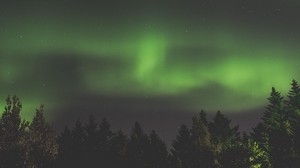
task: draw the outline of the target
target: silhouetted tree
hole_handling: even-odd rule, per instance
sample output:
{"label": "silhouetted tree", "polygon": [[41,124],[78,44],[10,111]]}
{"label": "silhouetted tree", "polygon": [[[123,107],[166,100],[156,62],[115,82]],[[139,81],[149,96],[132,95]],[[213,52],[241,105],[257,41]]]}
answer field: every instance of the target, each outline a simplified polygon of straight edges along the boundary
{"label": "silhouetted tree", "polygon": [[179,130],[179,134],[173,142],[173,149],[171,149],[172,154],[174,158],[173,161],[177,161],[178,167],[183,168],[190,168],[205,167],[209,168],[214,166],[216,164],[214,158],[213,149],[212,151],[210,132],[209,133],[206,117],[206,115],[203,110],[199,115],[200,116],[194,115],[192,118],[192,127],[190,130],[184,125],[181,126]]}
{"label": "silhouetted tree", "polygon": [[149,164],[149,158],[147,158],[147,153],[149,152],[149,148],[150,142],[148,137],[147,134],[144,133],[139,123],[137,122],[136,122],[131,132],[129,141],[127,145],[127,150],[126,154],[127,162],[128,162],[127,167],[136,168],[148,168]]}
{"label": "silhouetted tree", "polygon": [[125,164],[126,166],[125,158],[126,160],[125,154],[126,156],[126,148],[128,141],[128,139],[126,135],[120,130],[111,138],[110,142],[111,146],[110,149],[111,153],[112,161],[111,167],[114,168],[124,167]]}
{"label": "silhouetted tree", "polygon": [[225,160],[219,157],[222,157],[221,153],[222,151],[232,147],[235,144],[240,141],[240,138],[238,130],[238,126],[237,126],[232,127],[231,124],[231,120],[230,120],[223,115],[219,110],[214,117],[212,122],[209,123],[209,128],[211,135],[211,143],[215,156],[216,161],[221,160]]}
{"label": "silhouetted tree", "polygon": [[204,110],[201,110],[200,115],[199,113],[200,117],[200,118],[204,125],[208,126],[207,115]]}
{"label": "silhouetted tree", "polygon": [[189,156],[193,159],[191,163],[191,167],[205,167],[210,168],[208,167],[213,167],[214,163],[214,158],[213,151],[211,145],[211,138],[210,133],[208,129],[207,124],[205,124],[206,118],[203,114],[203,112],[198,116],[194,115],[192,118],[192,127],[190,133],[191,131],[191,156]]}
{"label": "silhouetted tree", "polygon": [[250,167],[248,161],[249,163],[249,152],[246,147],[243,143],[240,142],[238,143],[233,144],[229,147],[225,148],[220,151],[219,161],[220,167],[225,168],[233,168]]}
{"label": "silhouetted tree", "polygon": [[231,127],[231,121],[226,117],[219,111],[218,111],[213,119],[213,121],[209,123],[209,129],[211,133],[212,143],[215,145],[221,145],[221,147],[225,147],[240,139],[239,133],[238,130],[238,126]]}
{"label": "silhouetted tree", "polygon": [[255,141],[258,142],[259,145],[262,146],[263,146],[266,140],[265,137],[267,136],[266,133],[266,128],[262,122],[260,122],[253,128],[252,129],[250,133],[251,138]]}
{"label": "silhouetted tree", "polygon": [[56,165],[56,167],[62,168],[66,167],[70,167],[72,162],[73,162],[74,156],[73,142],[73,138],[71,132],[71,130],[66,126],[64,130],[58,138],[57,143],[58,141],[59,147],[59,153]]}
{"label": "silhouetted tree", "polygon": [[87,124],[82,125],[78,118],[72,131],[67,126],[57,139],[54,132],[45,120],[43,105],[38,109],[31,123],[21,120],[20,113],[22,106],[17,96],[7,98],[5,109],[0,119],[0,168],[10,168],[37,167],[41,168],[54,167],[72,167],[76,168],[89,167],[118,168],[122,167],[139,168],[198,168],[202,167],[209,168],[298,168],[300,163],[300,85],[293,79],[286,101],[274,87],[268,99],[269,102],[258,125],[252,129],[250,135],[244,134],[241,139],[237,126],[231,126],[231,121],[218,111],[212,121],[208,121],[203,110],[197,115],[193,116],[190,130],[185,124],[179,127],[178,134],[173,142],[169,153],[165,144],[154,130],[148,136],[142,129],[139,123],[135,123],[129,137],[121,131],[113,132],[105,118],[98,124],[93,116],[90,116]]}
{"label": "silhouetted tree", "polygon": [[300,87],[298,83],[294,80],[293,80],[291,84],[291,88],[289,92],[287,98],[289,98],[285,101],[283,102],[285,103],[288,116],[289,119],[292,127],[292,138],[294,143],[294,147],[293,149],[295,153],[295,159],[294,157],[295,163],[295,165],[299,165],[300,163]]}
{"label": "silhouetted tree", "polygon": [[71,162],[71,166],[74,167],[83,167],[87,164],[85,163],[84,162],[84,150],[85,152],[84,144],[85,144],[84,142],[86,135],[84,128],[82,125],[81,121],[78,118],[75,124],[75,126],[73,129],[71,133],[72,137],[72,146],[73,152],[72,150],[73,155],[72,157],[73,161]]}
{"label": "silhouetted tree", "polygon": [[109,165],[112,165],[112,159],[111,146],[110,142],[114,134],[111,130],[110,127],[110,125],[106,119],[104,118],[100,124],[99,126],[98,137],[99,135],[98,148],[98,158],[100,162],[100,165],[103,165],[103,167],[109,167]]}
{"label": "silhouetted tree", "polygon": [[292,131],[291,126],[287,113],[283,104],[283,98],[280,93],[275,90],[275,88],[272,88],[271,94],[268,99],[269,103],[264,114],[262,118],[265,132],[261,135],[263,135],[262,149],[263,147],[268,153],[270,158],[271,166],[275,168],[287,167],[293,167],[292,165],[294,164],[292,160],[293,155],[292,148],[293,144],[292,142],[291,135]]}
{"label": "silhouetted tree", "polygon": [[84,128],[86,133],[85,139],[84,142],[84,154],[85,162],[87,167],[95,167],[99,162],[98,153],[99,155],[99,139],[98,128],[98,124],[95,120],[94,116],[90,115],[89,118],[88,124],[86,124]]}
{"label": "silhouetted tree", "polygon": [[193,167],[191,165],[192,159],[190,158],[192,145],[191,144],[192,138],[191,140],[191,135],[190,131],[187,127],[186,125],[182,124],[179,128],[179,130],[178,135],[177,135],[175,140],[173,140],[172,145],[173,149],[172,147],[171,151],[174,158],[173,162],[175,162],[178,164],[177,167],[182,168],[189,168]]}
{"label": "silhouetted tree", "polygon": [[166,145],[160,138],[153,129],[150,134],[149,137],[150,141],[149,150],[147,156],[149,160],[149,168],[165,168],[168,166],[168,162],[169,156]]}
{"label": "silhouetted tree", "polygon": [[291,88],[287,96],[288,99],[284,101],[284,102],[287,107],[287,109],[290,114],[291,119],[296,118],[298,118],[300,114],[300,87],[297,81],[293,80],[292,79]]}
{"label": "silhouetted tree", "polygon": [[36,110],[36,113],[29,127],[28,139],[30,148],[27,152],[29,152],[29,159],[27,162],[26,166],[31,167],[42,167],[40,168],[53,167],[54,162],[57,157],[58,153],[58,145],[56,141],[56,136],[54,132],[51,127],[48,126],[45,120],[44,115],[44,107],[42,104],[39,109]]}
{"label": "silhouetted tree", "polygon": [[220,164],[222,168],[269,168],[270,166],[269,162],[268,161],[268,156],[266,152],[260,148],[258,144],[254,141],[250,139],[245,140],[247,141],[240,141],[233,144],[229,147],[222,150],[220,156]]}
{"label": "silhouetted tree", "polygon": [[24,163],[26,162],[27,156],[26,151],[27,141],[25,136],[27,131],[25,131],[28,126],[28,122],[21,121],[20,112],[22,107],[19,97],[15,96],[11,99],[8,95],[6,102],[5,110],[2,115],[0,122],[0,167],[4,167],[4,168],[8,167],[12,168],[19,167],[24,167]]}
{"label": "silhouetted tree", "polygon": [[287,119],[286,116],[284,107],[283,102],[283,98],[279,92],[275,90],[275,89],[273,86],[269,99],[268,97],[269,102],[268,106],[267,106],[262,118],[264,126],[266,127],[267,131],[271,131],[273,129],[280,129],[281,123],[285,121],[282,121]]}

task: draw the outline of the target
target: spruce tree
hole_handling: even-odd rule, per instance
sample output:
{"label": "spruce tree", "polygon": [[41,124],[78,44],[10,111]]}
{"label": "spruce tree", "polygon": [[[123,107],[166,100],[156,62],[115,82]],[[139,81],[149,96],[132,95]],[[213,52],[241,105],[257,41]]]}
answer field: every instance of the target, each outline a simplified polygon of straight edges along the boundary
{"label": "spruce tree", "polygon": [[280,129],[281,124],[284,118],[285,120],[286,118],[286,116],[284,107],[283,102],[283,98],[280,93],[281,92],[275,91],[277,90],[273,87],[269,98],[268,99],[269,103],[264,114],[263,115],[262,119],[265,127],[266,127],[267,131],[271,131],[273,129]]}
{"label": "spruce tree", "polygon": [[251,138],[255,141],[261,146],[263,146],[266,140],[265,138],[266,136],[266,129],[264,125],[264,123],[260,122],[253,128],[252,129],[250,133]]}
{"label": "spruce tree", "polygon": [[171,150],[173,158],[173,162],[177,163],[177,167],[182,168],[191,168],[191,162],[194,160],[190,158],[191,154],[191,147],[192,149],[191,140],[192,142],[190,130],[188,129],[186,125],[182,124],[179,128],[178,135],[177,135],[175,140],[173,140],[172,144],[172,148]]}
{"label": "spruce tree", "polygon": [[200,115],[199,113],[200,118],[204,125],[205,124],[207,126],[208,126],[207,115],[204,110],[201,110]]}
{"label": "spruce tree", "polygon": [[85,166],[84,159],[84,155],[85,147],[84,149],[85,142],[84,142],[86,135],[84,128],[80,120],[78,119],[77,119],[74,127],[71,132],[72,138],[72,143],[73,153],[72,158],[71,167],[83,167]]}
{"label": "spruce tree", "polygon": [[21,121],[20,113],[22,108],[22,104],[17,96],[13,96],[12,100],[8,95],[6,102],[5,110],[2,114],[0,121],[0,167],[12,167],[10,168],[19,167],[23,167],[25,162],[27,158],[26,149],[27,145],[26,134],[27,134],[25,130],[28,126],[28,122]]}
{"label": "spruce tree", "polygon": [[58,158],[56,163],[56,167],[70,167],[73,160],[74,151],[73,145],[73,141],[71,131],[69,128],[69,127],[66,126],[63,131],[58,138],[57,143],[58,141],[59,147],[59,153]]}
{"label": "spruce tree", "polygon": [[147,156],[149,160],[149,167],[158,168],[166,168],[168,165],[168,158],[169,156],[166,145],[160,138],[154,130],[152,130],[149,136],[150,142],[149,148]]}
{"label": "spruce tree", "polygon": [[86,133],[85,139],[84,142],[84,154],[85,162],[87,167],[94,167],[98,164],[99,160],[98,157],[99,141],[98,128],[98,124],[95,120],[94,116],[90,115],[89,118],[88,124],[86,124],[84,128]]}
{"label": "spruce tree", "polygon": [[110,143],[110,149],[112,160],[112,162],[111,167],[114,168],[124,167],[125,163],[126,164],[125,160],[126,148],[128,142],[128,138],[121,129],[111,138]]}
{"label": "spruce tree", "polygon": [[140,125],[138,122],[136,122],[131,132],[129,141],[127,145],[127,150],[126,154],[127,162],[128,162],[127,166],[133,168],[148,168],[149,164],[149,158],[147,158],[147,154],[149,151],[149,143],[150,145],[149,137],[145,134]]}
{"label": "spruce tree", "polygon": [[294,80],[293,80],[291,84],[291,88],[288,94],[287,98],[288,98],[285,102],[287,113],[291,124],[292,130],[292,138],[294,143],[294,147],[295,159],[296,160],[295,164],[298,165],[300,164],[300,87],[298,83]]}
{"label": "spruce tree", "polygon": [[111,140],[114,134],[111,129],[110,126],[109,122],[104,118],[100,124],[99,123],[98,139],[99,137],[98,144],[98,157],[100,164],[104,167],[109,167],[109,165],[112,165],[112,154],[110,148],[111,150]]}
{"label": "spruce tree", "polygon": [[217,154],[221,152],[221,150],[222,150],[229,147],[233,144],[239,140],[240,140],[240,136],[238,130],[238,126],[231,127],[231,121],[226,117],[219,111],[218,111],[213,119],[213,121],[209,123],[209,130],[211,134],[211,142],[213,146],[216,153]]}
{"label": "spruce tree", "polygon": [[202,117],[201,112],[199,116],[194,115],[192,118],[192,127],[190,133],[191,131],[191,155],[190,157],[194,160],[190,163],[192,167],[202,167],[200,166],[207,167],[213,167],[214,163],[214,158],[213,151],[211,145],[211,140],[210,133],[208,129],[207,124],[205,124],[206,118]]}
{"label": "spruce tree", "polygon": [[268,153],[272,167],[276,168],[287,167],[285,168],[292,167],[294,163],[293,158],[293,152],[292,148],[293,144],[291,137],[292,130],[290,122],[287,116],[288,115],[284,106],[283,102],[283,98],[279,92],[273,87],[269,99],[268,97],[269,103],[264,114],[262,118],[263,122],[263,126],[265,131],[263,134],[263,138],[262,147]]}
{"label": "spruce tree", "polygon": [[258,143],[254,141],[249,138],[242,141],[239,141],[232,145],[228,148],[222,150],[220,154],[220,164],[222,168],[270,168],[270,164],[269,162],[267,153],[262,149],[259,147]]}
{"label": "spruce tree", "polygon": [[295,117],[299,117],[300,113],[300,87],[297,81],[292,79],[291,88],[287,96],[288,99],[283,102],[287,105],[287,109],[290,113],[291,116],[289,116],[293,118]]}
{"label": "spruce tree", "polygon": [[28,151],[30,156],[29,162],[30,162],[28,166],[33,167],[42,167],[44,168],[49,167],[53,167],[53,164],[57,157],[59,149],[58,145],[56,141],[56,136],[54,132],[51,127],[48,126],[45,120],[44,115],[44,107],[42,104],[39,109],[36,110],[36,113],[29,127],[29,135],[28,139],[29,139],[30,150]]}

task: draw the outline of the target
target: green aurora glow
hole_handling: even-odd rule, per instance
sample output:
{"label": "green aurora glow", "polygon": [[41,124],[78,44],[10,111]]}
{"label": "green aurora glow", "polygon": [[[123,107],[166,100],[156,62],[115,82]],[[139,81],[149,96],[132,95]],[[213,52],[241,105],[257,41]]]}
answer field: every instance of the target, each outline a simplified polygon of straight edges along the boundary
{"label": "green aurora glow", "polygon": [[[276,30],[267,31],[256,25],[242,25],[233,21],[226,22],[221,18],[213,17],[208,21],[195,21],[195,18],[187,20],[181,19],[176,20],[166,14],[161,18],[154,16],[150,17],[146,15],[130,19],[130,15],[121,19],[92,16],[91,14],[71,16],[59,10],[62,16],[58,16],[40,12],[29,12],[23,15],[18,15],[8,12],[9,16],[1,19],[0,39],[0,73],[1,91],[3,99],[9,94],[16,94],[21,97],[26,112],[23,117],[27,119],[32,117],[34,107],[38,107],[40,103],[44,103],[49,111],[53,111],[57,108],[64,106],[64,102],[73,95],[87,94],[91,93],[116,97],[148,97],[161,98],[168,97],[187,111],[198,111],[202,109],[213,111],[237,112],[263,106],[272,86],[283,93],[287,92],[292,79],[299,79],[299,58],[298,39],[289,39]],[[49,118],[56,114],[48,114]]]}

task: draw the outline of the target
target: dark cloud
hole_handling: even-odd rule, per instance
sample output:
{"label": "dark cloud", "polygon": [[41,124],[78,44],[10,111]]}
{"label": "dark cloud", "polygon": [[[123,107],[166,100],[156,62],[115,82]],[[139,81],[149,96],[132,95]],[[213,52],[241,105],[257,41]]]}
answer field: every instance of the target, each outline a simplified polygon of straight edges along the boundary
{"label": "dark cloud", "polygon": [[183,66],[193,68],[199,68],[200,65],[207,64],[212,65],[223,61],[226,60],[226,56],[228,52],[224,49],[216,48],[218,47],[206,46],[208,47],[200,46],[182,46],[184,47],[179,46],[175,46],[175,47],[170,48],[167,50],[166,57],[167,55],[166,61],[167,67],[178,66]]}
{"label": "dark cloud", "polygon": [[73,91],[81,87],[81,80],[79,74],[79,62],[73,55],[56,54],[53,53],[46,56],[45,55],[41,55],[38,57],[31,58],[21,57],[17,59],[13,59],[13,63],[9,66],[17,68],[16,74],[11,75],[17,75],[16,80],[13,81],[15,85],[11,85],[11,83],[7,83],[6,87],[10,87],[12,86],[16,88],[20,88],[25,91],[26,90],[30,90],[34,93],[37,92],[47,85],[48,89],[56,90],[57,93],[64,91]]}

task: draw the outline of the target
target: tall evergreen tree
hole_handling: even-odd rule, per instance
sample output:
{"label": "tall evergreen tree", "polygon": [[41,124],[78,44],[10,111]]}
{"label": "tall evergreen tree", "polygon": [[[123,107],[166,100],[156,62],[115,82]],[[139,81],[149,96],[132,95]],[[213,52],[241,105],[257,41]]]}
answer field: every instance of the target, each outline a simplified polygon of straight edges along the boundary
{"label": "tall evergreen tree", "polygon": [[193,115],[192,120],[192,127],[190,133],[191,131],[191,156],[189,157],[193,158],[193,161],[191,162],[191,166],[196,168],[197,167],[202,167],[200,166],[207,167],[213,167],[214,163],[214,158],[213,151],[211,147],[211,140],[210,133],[206,124],[205,125],[206,118],[203,117],[203,113],[202,112],[202,116],[200,112],[200,116]]}
{"label": "tall evergreen tree", "polygon": [[66,126],[63,131],[58,138],[57,143],[58,141],[59,147],[59,153],[58,158],[56,163],[56,167],[62,168],[66,167],[70,167],[72,162],[73,162],[74,152],[72,134],[70,129]]}
{"label": "tall evergreen tree", "polygon": [[26,129],[28,126],[28,122],[22,121],[21,120],[20,114],[22,106],[21,102],[17,96],[13,96],[12,100],[8,95],[6,102],[5,110],[2,115],[0,122],[0,167],[12,167],[10,168],[19,167],[23,167],[27,157],[26,151],[27,142],[25,137],[26,133]]}
{"label": "tall evergreen tree", "polygon": [[262,149],[259,146],[256,142],[250,139],[248,139],[244,141],[235,142],[237,143],[233,144],[228,148],[222,150],[220,156],[220,164],[222,168],[269,168],[270,166],[267,153]]}
{"label": "tall evergreen tree", "polygon": [[192,117],[192,127],[190,130],[184,125],[181,126],[179,130],[179,134],[173,142],[173,149],[171,149],[172,155],[176,161],[177,159],[178,167],[182,168],[211,167],[215,166],[214,156],[211,144],[210,132],[209,132],[206,118],[206,114],[202,111],[199,116],[195,115]]}
{"label": "tall evergreen tree", "polygon": [[98,124],[95,120],[94,116],[90,115],[89,118],[88,124],[85,125],[85,130],[86,134],[84,144],[85,148],[84,153],[85,162],[87,167],[94,167],[98,164],[99,160],[98,157],[99,141],[98,128]]}
{"label": "tall evergreen tree", "polygon": [[127,166],[133,168],[148,168],[149,164],[149,159],[147,158],[147,154],[149,151],[149,146],[150,142],[148,137],[147,134],[145,134],[140,125],[138,122],[136,122],[131,132],[129,141],[127,145],[127,151],[126,155],[128,163]]}
{"label": "tall evergreen tree", "polygon": [[283,103],[285,103],[288,116],[289,119],[292,127],[292,137],[294,144],[295,160],[296,160],[295,164],[298,165],[300,164],[300,87],[298,83],[294,80],[293,80],[291,84],[291,88],[288,94],[287,98],[289,98]]}
{"label": "tall evergreen tree", "polygon": [[85,147],[84,149],[85,142],[84,142],[86,135],[84,128],[80,120],[78,119],[77,119],[74,127],[71,133],[72,136],[73,156],[72,155],[73,160],[71,164],[71,167],[83,167],[87,164],[84,163],[84,155]]}
{"label": "tall evergreen tree", "polygon": [[251,138],[255,141],[258,142],[259,145],[262,146],[263,146],[266,140],[265,138],[266,136],[266,129],[264,125],[264,123],[260,122],[253,128],[252,129],[250,133]]}
{"label": "tall evergreen tree", "polygon": [[111,164],[112,166],[112,161],[111,144],[111,140],[114,135],[114,134],[110,128],[110,125],[108,121],[104,118],[100,124],[99,126],[98,137],[99,135],[98,148],[98,158],[100,162],[101,165],[103,165],[103,167],[109,167]]}
{"label": "tall evergreen tree", "polygon": [[267,131],[269,131],[272,129],[279,129],[283,120],[286,120],[286,116],[284,107],[283,102],[283,98],[279,92],[273,87],[269,98],[268,99],[269,103],[264,114],[263,115],[262,119],[265,127],[266,127]]}
{"label": "tall evergreen tree", "polygon": [[204,125],[208,126],[207,115],[204,110],[201,110],[200,115],[199,113],[200,117],[200,118]]}
{"label": "tall evergreen tree", "polygon": [[149,167],[152,168],[165,168],[168,166],[168,162],[169,156],[166,145],[160,138],[154,130],[152,130],[149,136],[150,142],[149,148],[147,156],[149,160]]}
{"label": "tall evergreen tree", "polygon": [[179,128],[178,136],[177,134],[175,141],[174,139],[172,143],[172,147],[171,151],[174,159],[172,160],[178,164],[177,167],[182,168],[192,168],[191,163],[193,160],[190,158],[191,152],[190,152],[192,147],[191,142],[192,140],[190,131],[186,125],[182,124]]}
{"label": "tall evergreen tree", "polygon": [[290,113],[291,117],[299,117],[300,113],[300,87],[297,81],[292,79],[291,88],[287,96],[288,99],[283,102],[286,104],[287,108]]}
{"label": "tall evergreen tree", "polygon": [[36,110],[36,113],[29,127],[29,138],[28,136],[30,148],[29,152],[30,158],[27,166],[34,167],[40,167],[44,168],[49,167],[53,167],[53,164],[57,157],[58,153],[58,145],[56,141],[56,136],[54,132],[51,127],[48,126],[45,120],[44,115],[44,107],[42,104],[39,109]]}
{"label": "tall evergreen tree", "polygon": [[277,168],[284,167],[288,168],[289,167],[293,167],[294,162],[292,158],[293,156],[291,133],[292,133],[290,122],[287,116],[286,110],[283,103],[283,98],[279,92],[278,93],[273,86],[270,97],[268,99],[269,103],[264,114],[262,118],[263,122],[264,129],[265,131],[263,139],[262,146],[268,152],[272,166],[272,167]]}
{"label": "tall evergreen tree", "polygon": [[111,153],[112,161],[111,167],[114,168],[124,167],[124,165],[126,165],[125,159],[127,158],[125,156],[126,152],[126,148],[128,141],[128,137],[123,133],[124,132],[120,130],[111,138],[110,142],[111,146],[110,149]]}
{"label": "tall evergreen tree", "polygon": [[238,126],[231,127],[231,121],[223,115],[220,111],[218,111],[213,119],[213,121],[209,123],[209,128],[211,135],[211,141],[213,146],[216,153],[217,154],[221,152],[221,150],[222,150],[228,147],[236,142],[240,140],[240,136],[238,130]]}

